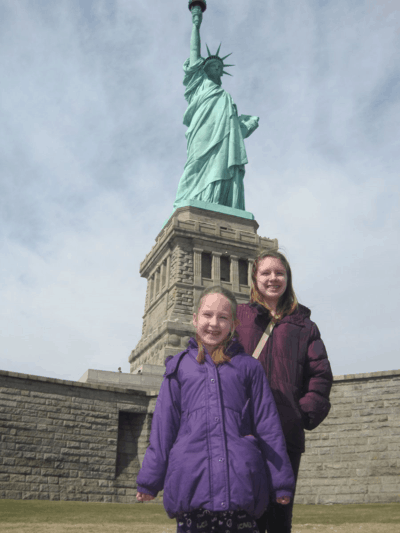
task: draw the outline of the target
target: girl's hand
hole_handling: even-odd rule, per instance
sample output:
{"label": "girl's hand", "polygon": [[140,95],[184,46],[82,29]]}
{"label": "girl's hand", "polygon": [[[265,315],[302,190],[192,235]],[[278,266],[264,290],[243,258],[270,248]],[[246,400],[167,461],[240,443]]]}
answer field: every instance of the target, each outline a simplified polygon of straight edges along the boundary
{"label": "girl's hand", "polygon": [[143,494],[145,493],[138,492],[136,496],[136,499],[140,502],[149,501],[154,499],[154,497],[148,494]]}
{"label": "girl's hand", "polygon": [[290,497],[286,496],[275,499],[277,500],[276,501],[276,502],[283,505],[286,505],[290,503]]}

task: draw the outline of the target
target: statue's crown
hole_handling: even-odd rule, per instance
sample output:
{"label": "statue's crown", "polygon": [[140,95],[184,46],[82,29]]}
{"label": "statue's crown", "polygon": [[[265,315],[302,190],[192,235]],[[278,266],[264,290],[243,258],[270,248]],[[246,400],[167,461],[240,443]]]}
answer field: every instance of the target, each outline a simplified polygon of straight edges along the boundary
{"label": "statue's crown", "polygon": [[[234,65],[224,64],[224,59],[225,59],[233,53],[231,53],[223,57],[219,57],[219,53],[221,46],[222,42],[219,46],[217,51],[215,55],[212,55],[209,49],[207,44],[206,44],[208,55],[204,62],[204,66],[208,61],[215,60],[220,60],[224,68],[227,67],[236,66]],[[233,76],[227,72],[223,69],[223,73],[231,76]]]}

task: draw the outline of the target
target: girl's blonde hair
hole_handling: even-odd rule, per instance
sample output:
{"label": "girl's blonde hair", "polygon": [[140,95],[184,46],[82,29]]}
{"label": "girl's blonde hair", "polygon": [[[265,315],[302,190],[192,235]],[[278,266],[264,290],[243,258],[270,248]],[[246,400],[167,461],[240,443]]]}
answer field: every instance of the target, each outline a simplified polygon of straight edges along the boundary
{"label": "girl's blonde hair", "polygon": [[258,255],[253,264],[251,276],[252,280],[250,298],[250,302],[255,302],[265,307],[270,311],[270,309],[264,301],[262,296],[258,289],[256,280],[257,272],[260,263],[264,258],[269,257],[275,258],[280,260],[286,271],[287,277],[287,286],[285,292],[279,299],[277,309],[277,314],[273,318],[276,322],[284,317],[284,316],[292,314],[298,307],[298,301],[293,288],[292,281],[292,275],[289,263],[285,256],[281,252],[275,251],[264,251]]}
{"label": "girl's blonde hair", "polygon": [[[235,297],[232,292],[219,285],[215,285],[207,288],[201,293],[196,309],[195,313],[197,317],[204,297],[211,294],[219,294],[225,297],[229,301],[231,309],[232,324],[232,328],[230,333],[226,339],[220,343],[213,352],[211,356],[215,364],[218,365],[230,361],[230,357],[224,352],[235,334],[235,327],[237,323],[237,302]],[[196,332],[196,340],[198,344],[198,352],[197,361],[201,364],[203,364],[205,360],[205,349],[199,337]]]}

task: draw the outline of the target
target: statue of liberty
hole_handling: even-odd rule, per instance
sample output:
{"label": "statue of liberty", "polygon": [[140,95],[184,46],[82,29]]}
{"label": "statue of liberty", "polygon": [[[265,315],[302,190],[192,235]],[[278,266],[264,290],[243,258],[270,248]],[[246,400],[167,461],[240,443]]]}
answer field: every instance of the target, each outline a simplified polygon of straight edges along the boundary
{"label": "statue of liberty", "polygon": [[189,128],[186,133],[187,143],[187,160],[178,187],[174,208],[186,205],[188,200],[193,200],[245,210],[244,191],[243,181],[247,159],[244,141],[258,126],[258,117],[244,115],[238,116],[237,108],[230,95],[221,86],[221,76],[228,73],[223,69],[232,65],[227,65],[223,62],[230,54],[224,57],[219,57],[220,45],[215,55],[211,54],[207,45],[208,58],[201,58],[200,26],[202,21],[202,12],[207,8],[204,0],[189,1],[193,24],[190,47],[190,58],[186,60],[183,67],[184,71],[185,99],[189,103],[182,122]]}

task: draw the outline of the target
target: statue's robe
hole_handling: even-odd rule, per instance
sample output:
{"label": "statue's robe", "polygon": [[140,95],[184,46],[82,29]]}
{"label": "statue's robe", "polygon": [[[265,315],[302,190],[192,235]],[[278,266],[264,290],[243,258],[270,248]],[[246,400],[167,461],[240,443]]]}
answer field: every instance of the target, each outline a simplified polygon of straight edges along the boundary
{"label": "statue's robe", "polygon": [[223,89],[208,78],[203,69],[204,59],[200,58],[192,67],[188,58],[184,64],[184,70],[185,74],[183,83],[186,87],[185,97],[188,102],[188,107],[184,115],[183,123],[189,128],[186,133],[187,143],[187,160],[178,188],[174,207],[177,207],[179,202],[192,199],[229,206],[239,209],[245,210],[243,178],[245,173],[244,165],[248,162],[236,106],[233,102],[232,97]]}

